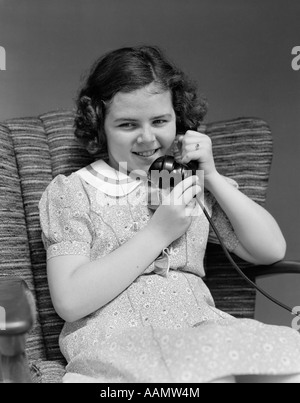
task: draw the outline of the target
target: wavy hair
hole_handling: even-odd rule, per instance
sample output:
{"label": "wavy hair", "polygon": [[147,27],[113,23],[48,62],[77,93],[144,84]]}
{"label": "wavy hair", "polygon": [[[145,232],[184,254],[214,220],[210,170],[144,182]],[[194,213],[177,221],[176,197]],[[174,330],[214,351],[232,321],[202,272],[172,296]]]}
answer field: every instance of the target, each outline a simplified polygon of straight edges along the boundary
{"label": "wavy hair", "polygon": [[110,102],[117,92],[130,92],[146,86],[152,83],[156,83],[162,91],[171,90],[173,106],[176,116],[176,127],[178,133],[184,133],[189,129],[195,130],[207,112],[207,103],[205,98],[197,95],[197,87],[185,74],[166,58],[158,47],[146,46],[120,48],[103,55],[93,66],[83,86],[79,92],[76,102],[77,110],[75,118],[75,137],[82,143],[91,155],[107,153],[106,136],[104,130],[104,124],[106,109],[105,105]]}

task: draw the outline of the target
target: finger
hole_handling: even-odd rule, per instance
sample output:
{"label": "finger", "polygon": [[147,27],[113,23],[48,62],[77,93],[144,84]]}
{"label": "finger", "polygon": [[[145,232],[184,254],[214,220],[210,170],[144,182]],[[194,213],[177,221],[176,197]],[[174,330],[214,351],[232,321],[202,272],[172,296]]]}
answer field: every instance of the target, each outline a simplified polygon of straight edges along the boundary
{"label": "finger", "polygon": [[200,181],[197,175],[191,175],[183,180],[175,186],[170,195],[172,197],[176,200],[180,198],[185,191],[190,187],[198,183],[198,185]]}
{"label": "finger", "polygon": [[181,162],[186,164],[193,160],[201,160],[201,156],[202,158],[207,154],[203,153],[203,149],[201,152],[201,148],[198,150],[191,151],[185,154],[183,158],[182,156]]}
{"label": "finger", "polygon": [[181,159],[181,163],[186,164],[193,160],[197,161],[202,162],[208,159],[213,157],[213,153],[211,149],[209,149],[206,147],[201,148],[201,146],[200,145],[199,150],[194,150],[183,153],[183,155]]}
{"label": "finger", "polygon": [[190,216],[195,215],[195,213],[197,206],[195,199],[194,199],[186,206],[185,211],[186,216]]}
{"label": "finger", "polygon": [[178,199],[179,204],[185,205],[189,205],[189,203],[191,203],[193,199],[197,194],[201,192],[201,188],[200,185],[197,184],[193,186],[188,188],[182,195],[182,197]]}
{"label": "finger", "polygon": [[199,136],[203,137],[207,137],[207,135],[206,134],[199,131],[188,130],[185,135],[188,137]]}
{"label": "finger", "polygon": [[192,141],[188,141],[183,145],[182,143],[181,151],[184,152],[192,151],[196,149],[196,147],[199,149],[211,149],[212,147],[211,141],[206,139],[199,139],[199,138]]}
{"label": "finger", "polygon": [[[182,157],[185,157],[188,153],[196,151],[203,151],[205,150],[210,151],[212,148],[212,144],[210,139],[208,138],[202,139],[198,137],[192,140],[191,139],[183,141],[182,144],[181,149],[179,150],[181,153]],[[200,157],[198,156],[199,157],[195,159],[197,159]]]}
{"label": "finger", "polygon": [[187,209],[189,209],[193,210],[196,206],[197,202],[195,198],[195,196],[186,206]]}
{"label": "finger", "polygon": [[177,142],[181,143],[185,136],[186,135],[178,135],[176,136],[174,141]]}
{"label": "finger", "polygon": [[195,150],[196,146],[199,145],[199,148],[209,148],[211,147],[211,143],[210,139],[196,138],[193,140],[187,140],[183,146],[182,144],[182,149],[187,150],[185,151],[191,150]]}
{"label": "finger", "polygon": [[210,139],[206,137],[207,138],[200,138],[198,137],[193,139],[189,139],[182,141],[181,146],[181,152],[186,152],[197,149],[196,148],[197,145],[198,149],[202,148],[206,149],[210,149],[212,148],[212,144]]}
{"label": "finger", "polygon": [[196,135],[194,136],[200,135],[207,136],[206,134],[199,131],[193,130],[188,130],[184,133],[179,133],[175,136],[177,137],[175,138],[180,137],[191,136]]}
{"label": "finger", "polygon": [[211,140],[209,139],[211,138],[207,135],[201,132],[193,131],[188,130],[185,134],[179,134],[175,137],[174,142],[177,143],[181,144],[186,144],[195,142],[207,139]]}
{"label": "finger", "polygon": [[187,131],[187,132],[184,136],[180,136],[179,140],[183,145],[191,143],[199,142],[200,141],[204,141],[209,138],[207,135],[199,132]]}

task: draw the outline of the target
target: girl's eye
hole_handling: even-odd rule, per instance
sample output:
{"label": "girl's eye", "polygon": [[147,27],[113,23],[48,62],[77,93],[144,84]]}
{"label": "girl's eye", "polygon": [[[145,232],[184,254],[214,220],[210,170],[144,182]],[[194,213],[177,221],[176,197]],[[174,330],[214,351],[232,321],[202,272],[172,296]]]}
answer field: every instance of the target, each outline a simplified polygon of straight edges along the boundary
{"label": "girl's eye", "polygon": [[159,120],[155,120],[153,123],[156,125],[162,125],[166,123],[168,121],[161,119],[157,119]]}
{"label": "girl's eye", "polygon": [[119,127],[124,128],[128,128],[130,129],[135,127],[135,124],[133,123],[129,123],[129,122],[127,123],[123,123],[119,125]]}

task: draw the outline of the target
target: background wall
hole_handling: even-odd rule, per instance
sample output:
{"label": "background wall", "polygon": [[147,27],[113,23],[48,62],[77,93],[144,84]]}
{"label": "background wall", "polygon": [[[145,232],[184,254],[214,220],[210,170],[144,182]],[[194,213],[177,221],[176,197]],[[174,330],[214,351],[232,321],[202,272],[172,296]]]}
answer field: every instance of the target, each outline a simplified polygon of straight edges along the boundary
{"label": "background wall", "polygon": [[[0,0],[0,45],[6,49],[6,71],[0,71],[0,120],[14,117],[34,115],[59,108],[71,108],[82,74],[86,72],[94,60],[104,52],[121,46],[141,44],[157,44],[193,78],[198,81],[201,91],[207,95],[210,105],[210,110],[206,120],[211,121],[243,116],[257,116],[266,120],[271,126],[274,137],[274,160],[268,196],[267,208],[275,216],[283,231],[288,243],[287,259],[300,259],[299,243],[300,239],[300,188],[298,181],[300,142],[299,138],[300,118],[300,71],[296,72],[291,68],[292,48],[300,45],[299,30],[300,3],[296,0],[79,0]],[[279,277],[260,281],[266,289],[293,306],[300,305],[300,276]],[[291,316],[262,298],[258,297],[257,316],[261,320],[263,312],[269,315],[268,322],[291,324]]]}

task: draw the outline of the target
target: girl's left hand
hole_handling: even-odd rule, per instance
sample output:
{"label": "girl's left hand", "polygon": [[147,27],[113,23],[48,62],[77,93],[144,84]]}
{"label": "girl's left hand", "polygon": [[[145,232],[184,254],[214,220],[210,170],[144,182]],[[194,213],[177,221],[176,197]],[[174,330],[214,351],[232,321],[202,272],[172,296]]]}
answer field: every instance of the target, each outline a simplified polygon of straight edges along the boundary
{"label": "girl's left hand", "polygon": [[175,157],[178,162],[187,164],[192,160],[198,161],[198,169],[204,171],[204,176],[206,177],[211,174],[216,172],[215,162],[213,157],[212,144],[210,137],[202,133],[194,131],[188,130],[185,135],[180,135],[176,137],[179,152],[175,153]]}

